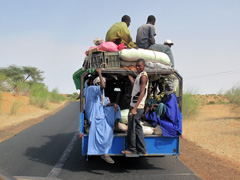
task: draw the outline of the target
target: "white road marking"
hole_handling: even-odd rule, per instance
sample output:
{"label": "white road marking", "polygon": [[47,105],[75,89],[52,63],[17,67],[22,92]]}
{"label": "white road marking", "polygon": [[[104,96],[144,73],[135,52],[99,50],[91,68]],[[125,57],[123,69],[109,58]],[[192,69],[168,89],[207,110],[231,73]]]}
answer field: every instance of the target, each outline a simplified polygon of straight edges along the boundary
{"label": "white road marking", "polygon": [[60,158],[56,164],[50,172],[47,177],[52,178],[57,178],[62,169],[63,166],[70,154],[78,138],[79,133],[77,132],[76,132],[73,137],[70,143],[69,143],[67,147]]}

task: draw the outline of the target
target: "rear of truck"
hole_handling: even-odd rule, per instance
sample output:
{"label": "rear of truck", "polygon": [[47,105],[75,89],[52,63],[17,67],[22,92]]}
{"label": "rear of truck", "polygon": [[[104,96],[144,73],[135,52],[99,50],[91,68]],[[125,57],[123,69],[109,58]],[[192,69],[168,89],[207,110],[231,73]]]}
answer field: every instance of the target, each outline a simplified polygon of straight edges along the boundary
{"label": "rear of truck", "polygon": [[[79,132],[79,136],[82,141],[82,155],[87,155],[88,139],[88,122],[85,118],[84,113],[84,107],[85,101],[83,93],[84,87],[84,82],[89,76],[94,74],[94,68],[101,67],[102,69],[102,74],[107,80],[107,85],[105,90],[106,96],[110,98],[111,102],[116,103],[120,106],[121,109],[125,108],[126,104],[123,100],[123,95],[130,83],[128,79],[128,75],[136,76],[136,72],[132,70],[125,67],[121,67],[120,59],[118,52],[97,52],[92,54],[85,60],[82,68],[77,71],[74,75],[74,79],[76,87],[80,88],[80,115]],[[148,156],[178,156],[180,153],[180,135],[175,137],[166,137],[161,134],[147,134],[149,135],[144,135]],[[173,78],[178,81],[178,85],[177,92],[173,92],[177,95],[178,107],[181,113],[182,111],[182,94],[183,84],[182,78],[178,72],[172,69],[147,69],[147,73],[150,80],[157,80],[161,78]],[[123,131],[121,132],[114,131],[114,137],[112,145],[108,155],[115,156],[125,156],[125,154],[122,154],[122,150],[128,149],[127,137],[127,133]]]}

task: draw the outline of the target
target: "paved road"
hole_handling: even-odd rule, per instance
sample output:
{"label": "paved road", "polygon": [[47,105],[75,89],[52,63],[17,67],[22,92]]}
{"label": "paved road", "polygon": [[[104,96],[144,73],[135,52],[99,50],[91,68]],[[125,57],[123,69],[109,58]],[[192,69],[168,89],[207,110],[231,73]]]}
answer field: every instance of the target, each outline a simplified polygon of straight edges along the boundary
{"label": "paved road", "polygon": [[0,169],[9,174],[16,176],[48,177],[53,178],[57,178],[66,180],[93,179],[111,179],[124,180],[128,179],[145,180],[157,179],[176,180],[184,180],[201,179],[187,167],[174,157],[143,157],[137,158],[113,157],[116,163],[112,165],[105,162],[99,157],[91,157],[88,162],[81,155],[81,141],[77,138],[79,122],[79,102],[71,102],[69,105],[59,112],[39,123],[23,131],[12,138],[0,143]]}

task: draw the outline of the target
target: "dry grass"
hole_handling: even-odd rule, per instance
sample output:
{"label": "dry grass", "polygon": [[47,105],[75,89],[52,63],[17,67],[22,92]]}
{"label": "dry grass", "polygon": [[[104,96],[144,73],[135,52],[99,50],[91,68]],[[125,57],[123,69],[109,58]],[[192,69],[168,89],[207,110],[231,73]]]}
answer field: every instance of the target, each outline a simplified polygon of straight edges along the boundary
{"label": "dry grass", "polygon": [[[49,103],[49,109],[47,110],[38,108],[29,104],[29,97],[25,96],[15,96],[11,93],[2,92],[2,107],[0,119],[1,124],[0,126],[0,130],[2,130],[11,126],[16,125],[29,119],[36,118],[48,113],[57,108],[63,105],[65,102],[59,103],[61,104],[55,103]],[[19,108],[17,112],[17,116],[15,116],[11,115],[11,110],[13,102],[17,102],[16,101],[21,103],[21,108]]]}
{"label": "dry grass", "polygon": [[191,141],[195,142],[201,147],[219,155],[223,157],[227,157],[234,161],[236,161],[240,164],[239,154],[240,144],[240,118],[239,114],[236,114],[231,111],[231,105],[208,105],[202,107],[198,115],[191,119],[184,119],[183,124],[183,137]]}

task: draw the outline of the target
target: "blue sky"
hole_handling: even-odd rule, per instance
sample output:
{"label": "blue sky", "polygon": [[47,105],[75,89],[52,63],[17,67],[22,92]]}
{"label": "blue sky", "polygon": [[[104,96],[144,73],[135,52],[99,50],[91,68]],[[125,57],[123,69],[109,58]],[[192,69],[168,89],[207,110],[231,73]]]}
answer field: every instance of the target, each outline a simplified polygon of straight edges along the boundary
{"label": "blue sky", "polygon": [[75,88],[72,78],[72,74],[81,67],[85,56],[84,52],[91,46],[93,46],[93,39],[97,37],[105,38],[106,32],[115,22],[119,22],[122,16],[126,14],[130,16],[132,21],[129,29],[135,42],[136,32],[138,27],[146,22],[148,15],[154,15],[156,18],[156,43],[162,43],[166,39],[171,39],[174,43],[172,49],[175,60],[175,67],[184,79],[184,85],[185,89],[194,89],[201,94],[209,94],[223,92],[235,85],[240,83],[240,54],[239,50],[240,46],[240,1],[236,0],[213,0],[209,1],[205,0],[198,1],[188,0],[173,0],[165,1],[161,0],[145,1],[141,0],[135,1],[126,0],[116,1],[105,0],[105,1],[59,0],[0,0],[0,67],[6,67],[13,64],[20,66],[32,66],[44,71],[44,82],[50,90],[57,87],[60,93],[69,93],[78,92]]}

